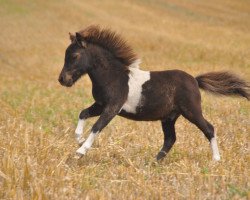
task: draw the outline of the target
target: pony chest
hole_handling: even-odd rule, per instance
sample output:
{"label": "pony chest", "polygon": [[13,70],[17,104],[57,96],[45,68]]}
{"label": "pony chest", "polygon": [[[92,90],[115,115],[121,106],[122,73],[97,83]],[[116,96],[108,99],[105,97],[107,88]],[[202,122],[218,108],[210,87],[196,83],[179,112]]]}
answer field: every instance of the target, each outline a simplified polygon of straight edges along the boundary
{"label": "pony chest", "polygon": [[123,110],[129,113],[136,113],[136,108],[141,105],[140,104],[142,98],[142,94],[143,86],[146,82],[150,80],[150,72],[141,70],[136,68],[131,68],[130,70],[128,83],[128,87],[129,89],[127,99],[123,106],[121,110]]}

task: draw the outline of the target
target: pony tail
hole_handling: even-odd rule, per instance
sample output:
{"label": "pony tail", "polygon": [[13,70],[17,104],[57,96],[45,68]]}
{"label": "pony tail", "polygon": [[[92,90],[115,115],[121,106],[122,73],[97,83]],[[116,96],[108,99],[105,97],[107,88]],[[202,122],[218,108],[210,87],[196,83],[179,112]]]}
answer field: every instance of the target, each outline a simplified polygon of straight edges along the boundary
{"label": "pony tail", "polygon": [[209,73],[203,74],[196,77],[195,78],[197,81],[200,88],[206,91],[219,95],[227,95],[225,96],[232,95],[241,96],[246,98],[250,101],[250,87],[249,83],[243,80],[235,75],[228,72],[211,72]]}

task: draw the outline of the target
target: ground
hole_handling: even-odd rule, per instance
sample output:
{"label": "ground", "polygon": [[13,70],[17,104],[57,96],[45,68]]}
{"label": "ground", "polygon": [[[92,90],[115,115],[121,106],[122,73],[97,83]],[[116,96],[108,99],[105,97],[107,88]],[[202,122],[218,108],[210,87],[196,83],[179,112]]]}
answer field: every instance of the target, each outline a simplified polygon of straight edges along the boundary
{"label": "ground", "polygon": [[[0,26],[1,30],[0,47],[0,199],[208,199],[250,199],[249,163],[250,104],[246,99],[231,97],[217,97],[202,91],[202,106],[205,117],[214,125],[218,138],[218,144],[222,159],[218,162],[212,161],[209,143],[197,128],[181,117],[176,123],[177,142],[164,161],[157,163],[155,157],[163,144],[163,136],[159,122],[136,122],[117,117],[104,129],[86,156],[79,160],[74,160],[74,153],[78,147],[74,139],[74,132],[80,110],[90,105],[93,101],[91,94],[91,83],[88,77],[84,77],[71,88],[63,88],[57,81],[59,73],[63,65],[65,49],[70,42],[68,32],[75,32],[91,24],[99,24],[113,29],[122,34],[142,59],[141,69],[148,70],[180,69],[194,75],[211,71],[228,70],[250,81],[250,1],[218,0],[205,1],[193,0],[189,1],[177,0],[104,1],[58,0],[51,1],[3,0],[0,3]],[[86,137],[96,119],[88,120],[85,132]]]}

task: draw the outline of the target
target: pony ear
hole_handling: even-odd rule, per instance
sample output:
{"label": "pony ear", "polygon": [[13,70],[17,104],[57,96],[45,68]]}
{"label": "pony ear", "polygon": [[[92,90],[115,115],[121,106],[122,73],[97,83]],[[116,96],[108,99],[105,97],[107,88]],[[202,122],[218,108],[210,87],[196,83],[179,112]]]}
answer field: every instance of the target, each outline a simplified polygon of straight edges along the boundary
{"label": "pony ear", "polygon": [[71,42],[74,42],[76,38],[76,36],[69,32],[69,35]]}
{"label": "pony ear", "polygon": [[87,43],[86,42],[82,36],[82,35],[77,32],[76,31],[76,36],[75,37],[77,44],[79,44],[81,47],[86,48],[87,47]]}

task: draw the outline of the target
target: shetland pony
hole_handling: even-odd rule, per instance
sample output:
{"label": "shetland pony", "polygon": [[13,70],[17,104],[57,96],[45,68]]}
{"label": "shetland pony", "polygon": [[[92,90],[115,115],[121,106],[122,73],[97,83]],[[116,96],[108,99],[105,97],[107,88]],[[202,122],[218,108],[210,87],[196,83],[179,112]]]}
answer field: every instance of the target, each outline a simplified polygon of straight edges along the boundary
{"label": "shetland pony", "polygon": [[78,32],[74,35],[70,34],[71,43],[68,47],[65,54],[65,63],[59,77],[59,81],[63,86],[70,87],[84,74],[88,74],[92,82],[92,92],[95,102],[89,107],[80,112],[78,124],[75,132],[77,141],[82,144],[81,138],[83,131],[85,120],[91,117],[100,116],[92,128],[90,134],[87,139],[76,152],[78,156],[84,155],[92,145],[96,137],[107,124],[117,115],[130,119],[140,121],[161,121],[164,138],[163,146],[157,156],[157,160],[163,159],[172,147],[176,140],[175,123],[179,116],[181,115],[194,124],[202,131],[210,143],[213,160],[220,160],[220,156],[215,135],[214,128],[202,115],[200,88],[215,94],[241,96],[250,99],[250,88],[247,82],[228,72],[211,72],[194,77],[181,70],[151,71],[144,71],[139,68],[140,61],[129,45],[116,33],[108,29],[102,29],[98,26],[90,26]]}

